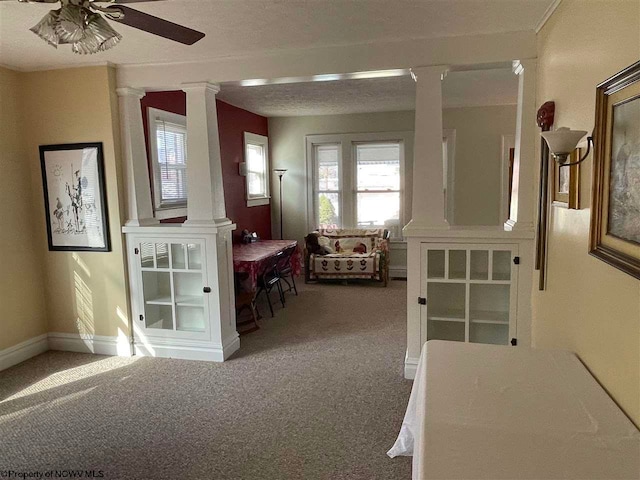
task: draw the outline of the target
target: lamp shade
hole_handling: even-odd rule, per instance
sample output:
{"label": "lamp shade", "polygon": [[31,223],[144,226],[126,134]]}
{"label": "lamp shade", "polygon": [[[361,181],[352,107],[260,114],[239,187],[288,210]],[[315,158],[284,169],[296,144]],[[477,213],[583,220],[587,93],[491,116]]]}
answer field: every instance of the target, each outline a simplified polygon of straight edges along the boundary
{"label": "lamp shade", "polygon": [[578,142],[588,133],[587,131],[573,130],[565,127],[561,127],[554,131],[541,132],[541,136],[544,138],[548,145],[550,152],[557,156],[570,154],[569,153],[576,149]]}

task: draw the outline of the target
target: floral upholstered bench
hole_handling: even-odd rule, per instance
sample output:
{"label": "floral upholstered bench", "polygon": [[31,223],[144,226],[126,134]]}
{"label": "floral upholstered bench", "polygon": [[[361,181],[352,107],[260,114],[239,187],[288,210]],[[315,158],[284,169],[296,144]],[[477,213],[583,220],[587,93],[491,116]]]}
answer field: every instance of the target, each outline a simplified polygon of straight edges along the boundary
{"label": "floral upholstered bench", "polygon": [[380,281],[386,286],[388,282],[389,249],[388,244],[389,232],[384,229],[321,229],[308,235],[305,239],[305,281],[311,281],[329,279],[368,279]]}

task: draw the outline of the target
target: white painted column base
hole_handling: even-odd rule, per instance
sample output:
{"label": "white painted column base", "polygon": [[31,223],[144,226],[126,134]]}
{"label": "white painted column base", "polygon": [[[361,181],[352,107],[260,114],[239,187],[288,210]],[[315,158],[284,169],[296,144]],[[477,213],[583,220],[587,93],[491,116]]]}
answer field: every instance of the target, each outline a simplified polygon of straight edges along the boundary
{"label": "white painted column base", "polygon": [[419,358],[413,358],[409,357],[407,352],[405,356],[404,369],[404,378],[410,380],[415,379]]}
{"label": "white painted column base", "polygon": [[504,231],[528,231],[530,232],[534,230],[534,226],[532,222],[521,222],[509,219],[504,223]]}
{"label": "white painted column base", "polygon": [[234,224],[230,219],[226,218],[222,218],[211,220],[192,220],[187,218],[187,220],[181,225],[188,227],[205,227],[209,226],[218,227],[222,227]]}

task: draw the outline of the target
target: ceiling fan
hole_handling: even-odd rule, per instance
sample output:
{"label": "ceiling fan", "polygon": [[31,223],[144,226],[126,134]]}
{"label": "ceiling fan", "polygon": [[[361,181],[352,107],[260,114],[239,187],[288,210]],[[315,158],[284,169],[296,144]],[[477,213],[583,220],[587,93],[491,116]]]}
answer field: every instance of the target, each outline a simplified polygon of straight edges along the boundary
{"label": "ceiling fan", "polygon": [[115,46],[121,40],[122,36],[112,28],[107,19],[120,23],[187,45],[191,45],[203,38],[205,34],[181,25],[145,13],[121,4],[157,0],[18,0],[24,3],[60,3],[61,7],[56,10],[52,10],[36,25],[29,29],[56,49],[59,44],[71,44],[73,53],[84,54],[91,54],[107,50]]}

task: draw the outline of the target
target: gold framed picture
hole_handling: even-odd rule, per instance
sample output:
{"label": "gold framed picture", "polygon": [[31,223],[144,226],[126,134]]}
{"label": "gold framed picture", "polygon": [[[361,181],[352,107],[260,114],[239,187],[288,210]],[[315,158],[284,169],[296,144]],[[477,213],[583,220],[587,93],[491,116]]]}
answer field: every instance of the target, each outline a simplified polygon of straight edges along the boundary
{"label": "gold framed picture", "polygon": [[594,136],[594,168],[590,238],[590,254],[631,275],[640,279],[640,62],[637,62],[599,85],[596,91],[596,118]]}
{"label": "gold framed picture", "polygon": [[[580,209],[580,164],[576,165],[561,167],[559,163],[554,161],[553,196],[553,204],[557,206],[564,206],[570,209]],[[573,163],[578,161],[583,153],[581,149],[575,149],[572,153],[568,162]]]}

